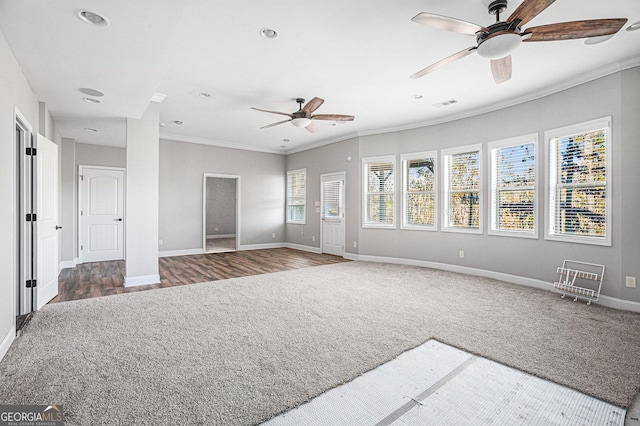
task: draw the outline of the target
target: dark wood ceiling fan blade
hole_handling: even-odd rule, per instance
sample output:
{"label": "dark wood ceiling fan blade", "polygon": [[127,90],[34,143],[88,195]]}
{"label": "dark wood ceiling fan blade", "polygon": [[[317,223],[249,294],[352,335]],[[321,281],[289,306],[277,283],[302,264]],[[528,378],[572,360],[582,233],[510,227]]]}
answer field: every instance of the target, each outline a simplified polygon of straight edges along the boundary
{"label": "dark wood ceiling fan blade", "polygon": [[319,130],[317,126],[313,122],[311,123],[305,127],[309,132],[314,133],[318,131]]}
{"label": "dark wood ceiling fan blade", "polygon": [[602,36],[614,34],[618,32],[626,23],[628,19],[601,19],[597,20],[590,20],[559,23],[528,28],[524,32],[525,35],[531,34],[530,38],[527,36],[523,37],[523,41],[531,42],[532,41],[543,41],[566,40]]}
{"label": "dark wood ceiling fan blade", "polygon": [[435,28],[464,34],[473,35],[479,31],[488,31],[486,28],[476,24],[450,17],[422,12],[411,19],[414,22]]}
{"label": "dark wood ceiling fan blade", "polygon": [[291,114],[282,112],[269,110],[261,109],[254,107],[249,108],[258,111],[276,114],[288,116],[292,118],[294,117]]}
{"label": "dark wood ceiling fan blade", "polygon": [[340,121],[353,121],[355,117],[350,115],[330,114],[319,114],[311,117],[312,119],[319,120]]}
{"label": "dark wood ceiling fan blade", "polygon": [[501,59],[491,60],[491,69],[493,76],[494,80],[496,84],[500,84],[511,79],[512,73],[512,61],[511,54]]}
{"label": "dark wood ceiling fan blade", "polygon": [[302,109],[302,113],[303,112],[307,114],[311,114],[312,113],[321,106],[324,102],[324,100],[320,98],[316,97],[315,97],[309,101]]}
{"label": "dark wood ceiling fan blade", "polygon": [[478,48],[475,46],[465,49],[431,65],[424,69],[419,71],[409,77],[416,79],[421,77],[436,70],[441,67],[451,63],[460,59],[468,55]]}
{"label": "dark wood ceiling fan blade", "polygon": [[553,3],[556,1],[554,0],[525,0],[509,17],[506,22],[511,23],[519,19],[519,26],[523,26],[534,18]]}
{"label": "dark wood ceiling fan blade", "polygon": [[285,120],[278,122],[274,123],[261,127],[261,129],[264,129],[272,127],[288,122],[292,121],[290,118],[289,120]]}

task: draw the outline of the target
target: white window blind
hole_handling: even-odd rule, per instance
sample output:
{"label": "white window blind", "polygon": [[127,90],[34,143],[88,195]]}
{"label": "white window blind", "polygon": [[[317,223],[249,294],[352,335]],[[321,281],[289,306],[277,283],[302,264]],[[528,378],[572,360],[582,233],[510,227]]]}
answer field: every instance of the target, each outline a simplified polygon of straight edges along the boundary
{"label": "white window blind", "polygon": [[343,180],[333,180],[331,181],[326,181],[322,182],[323,188],[323,219],[332,219],[340,218],[342,214],[341,196],[343,184]]}
{"label": "white window blind", "polygon": [[287,172],[287,222],[292,223],[305,223],[306,190],[306,169],[301,169]]}
{"label": "white window blind", "polygon": [[436,152],[427,152],[425,153],[405,154],[401,156],[403,168],[403,194],[402,227],[406,229],[436,229]]}
{"label": "white window blind", "polygon": [[[599,122],[592,122],[574,126],[573,131],[557,136],[548,138],[549,160],[549,228],[547,237],[575,242],[580,242],[610,245],[610,189],[608,184],[609,178],[609,119],[604,119]],[[586,129],[580,132],[580,127]],[[593,127],[596,123],[600,126]]]}
{"label": "white window blind", "polygon": [[537,203],[536,155],[537,135],[533,134],[517,138],[494,142],[488,144],[491,164],[491,225],[489,233],[499,235],[524,236],[535,237],[537,233],[536,207]]}
{"label": "white window blind", "polygon": [[443,172],[446,182],[444,186],[444,196],[445,204],[444,211],[445,223],[443,229],[451,231],[474,232],[482,233],[481,214],[481,176],[480,172],[481,162],[481,144],[453,149],[443,150]]}
{"label": "white window blind", "polygon": [[363,164],[365,189],[364,194],[364,226],[377,227],[395,227],[394,219],[395,177],[395,157],[389,157],[363,158]]}

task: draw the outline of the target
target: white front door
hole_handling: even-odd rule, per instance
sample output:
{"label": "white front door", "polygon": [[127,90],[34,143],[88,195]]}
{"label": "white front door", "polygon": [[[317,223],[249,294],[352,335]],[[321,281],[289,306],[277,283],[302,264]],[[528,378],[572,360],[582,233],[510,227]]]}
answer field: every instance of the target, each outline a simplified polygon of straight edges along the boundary
{"label": "white front door", "polygon": [[80,263],[116,260],[124,259],[124,169],[80,166],[80,208],[79,221],[80,225],[79,256]]}
{"label": "white front door", "polygon": [[58,146],[51,141],[38,134],[37,140],[36,199],[36,214],[37,236],[36,279],[37,283],[36,292],[37,310],[42,307],[58,294],[59,253],[58,246]]}
{"label": "white front door", "polygon": [[340,256],[344,256],[344,243],[345,239],[344,224],[344,191],[345,173],[336,173],[321,176],[321,209],[322,231],[322,252]]}

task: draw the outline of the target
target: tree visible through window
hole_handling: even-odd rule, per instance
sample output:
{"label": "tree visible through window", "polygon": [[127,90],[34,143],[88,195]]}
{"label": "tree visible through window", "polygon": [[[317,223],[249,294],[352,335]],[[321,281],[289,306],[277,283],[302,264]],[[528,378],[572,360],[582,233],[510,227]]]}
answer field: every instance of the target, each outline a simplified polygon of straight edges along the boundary
{"label": "tree visible through window", "polygon": [[364,226],[372,226],[391,227],[395,226],[394,217],[394,198],[395,164],[395,157],[391,157],[363,158],[364,181],[365,185],[364,198]]}
{"label": "tree visible through window", "polygon": [[406,154],[402,156],[403,172],[403,221],[402,226],[405,228],[428,229],[434,229],[436,225],[436,199],[435,195],[436,187],[435,160],[435,152],[427,153]]}
{"label": "tree visible through window", "polygon": [[488,143],[491,158],[491,226],[490,233],[497,234],[522,235],[534,236],[536,232],[536,165],[535,159],[537,134],[501,141]]}
{"label": "tree visible through window", "polygon": [[[609,171],[608,167],[609,123],[608,119],[598,121],[575,126],[564,134],[549,138],[550,175],[549,184],[550,224],[549,237],[563,237],[572,241],[610,245],[609,219],[610,197],[608,182]],[[580,131],[580,126],[586,130]]]}
{"label": "tree visible through window", "polygon": [[444,228],[450,230],[468,230],[481,231],[481,177],[480,173],[481,159],[481,144],[470,147],[451,149],[443,151],[443,158],[444,174],[446,181],[444,190],[445,194],[445,223]]}

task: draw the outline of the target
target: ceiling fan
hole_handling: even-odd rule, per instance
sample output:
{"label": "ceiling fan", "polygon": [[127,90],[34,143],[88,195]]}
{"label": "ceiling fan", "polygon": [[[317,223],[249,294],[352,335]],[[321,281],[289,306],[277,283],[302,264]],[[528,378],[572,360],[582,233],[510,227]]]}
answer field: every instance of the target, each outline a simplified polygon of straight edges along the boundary
{"label": "ceiling fan", "polygon": [[299,105],[299,110],[292,113],[287,113],[262,109],[251,107],[254,110],[276,114],[283,115],[290,117],[289,119],[274,123],[261,127],[261,129],[269,128],[283,123],[290,122],[297,127],[305,127],[309,132],[314,133],[318,131],[317,127],[313,122],[313,120],[346,121],[353,121],[355,117],[350,115],[328,114],[320,114],[312,115],[312,113],[320,107],[324,102],[322,98],[315,97],[303,106],[305,99],[301,98],[297,98],[296,101]]}
{"label": "ceiling fan", "polygon": [[509,17],[506,21],[500,21],[500,14],[507,9],[507,0],[494,0],[488,6],[488,12],[496,16],[496,22],[486,28],[476,24],[453,18],[423,12],[415,16],[412,21],[439,29],[476,36],[477,45],[465,49],[429,66],[411,76],[411,78],[419,78],[438,69],[443,66],[465,57],[475,51],[481,56],[491,60],[491,69],[495,82],[499,84],[509,80],[512,73],[512,60],[510,54],[523,42],[564,40],[611,35],[619,31],[628,19],[607,19],[587,20],[568,22],[532,27],[522,30],[521,27],[530,21],[552,4],[556,0],[525,0]]}

